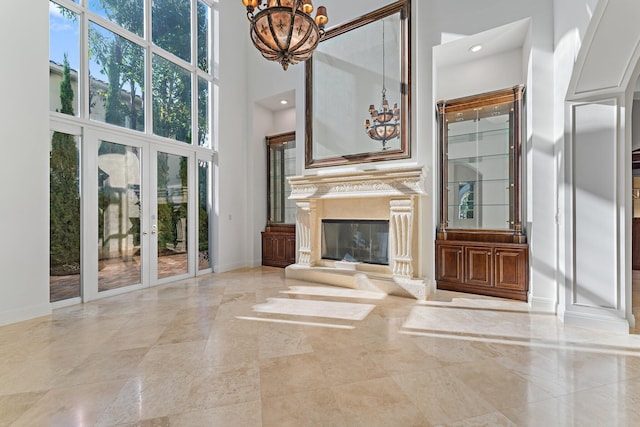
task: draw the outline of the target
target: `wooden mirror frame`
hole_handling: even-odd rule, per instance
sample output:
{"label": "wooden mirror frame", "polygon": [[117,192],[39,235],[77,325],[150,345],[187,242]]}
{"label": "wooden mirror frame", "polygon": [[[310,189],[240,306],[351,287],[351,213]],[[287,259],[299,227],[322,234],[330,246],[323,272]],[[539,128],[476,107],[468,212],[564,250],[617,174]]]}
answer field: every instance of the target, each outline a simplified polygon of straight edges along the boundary
{"label": "wooden mirror frame", "polygon": [[[411,80],[411,16],[410,12],[411,0],[401,0],[367,14],[341,25],[328,29],[321,42],[339,36],[347,36],[348,32],[363,26],[395,14],[399,12],[401,24],[400,28],[401,50],[400,54],[401,70],[401,81],[400,88],[401,98],[399,103],[401,112],[400,125],[400,148],[394,150],[353,153],[333,157],[313,158],[313,95],[314,89],[313,66],[313,57],[305,62],[306,88],[305,125],[306,129],[305,142],[305,168],[314,168],[410,158],[410,154]],[[367,106],[363,106],[362,111],[344,112],[355,117],[362,117],[362,120],[354,120],[354,126],[364,127],[362,124],[368,113]],[[324,92],[329,88],[323,88]]]}

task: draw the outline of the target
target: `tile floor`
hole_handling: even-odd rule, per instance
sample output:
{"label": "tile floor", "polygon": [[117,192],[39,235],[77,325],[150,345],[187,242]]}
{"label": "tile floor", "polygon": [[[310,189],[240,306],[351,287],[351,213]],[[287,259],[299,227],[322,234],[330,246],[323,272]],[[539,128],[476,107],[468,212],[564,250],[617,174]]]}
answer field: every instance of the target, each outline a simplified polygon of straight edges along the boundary
{"label": "tile floor", "polygon": [[525,303],[440,291],[427,302],[284,279],[282,269],[263,267],[205,276],[57,310],[51,316],[0,327],[0,426],[368,426],[631,426],[640,424],[640,334],[616,335],[562,325],[553,314],[529,313]]}

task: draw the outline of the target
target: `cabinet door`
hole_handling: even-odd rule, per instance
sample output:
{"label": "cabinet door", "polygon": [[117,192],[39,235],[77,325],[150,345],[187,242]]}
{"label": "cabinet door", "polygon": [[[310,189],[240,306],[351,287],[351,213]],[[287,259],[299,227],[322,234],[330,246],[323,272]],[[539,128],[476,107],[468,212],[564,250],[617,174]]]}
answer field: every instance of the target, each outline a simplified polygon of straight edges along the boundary
{"label": "cabinet door", "polygon": [[294,235],[288,236],[286,238],[286,257],[285,262],[286,260],[287,264],[291,264],[295,263],[296,250],[296,246],[295,233]]}
{"label": "cabinet door", "polygon": [[285,236],[281,235],[277,235],[274,239],[275,251],[275,259],[280,262],[284,262],[286,257],[286,253]]}
{"label": "cabinet door", "polygon": [[275,239],[271,236],[263,232],[262,237],[262,252],[263,262],[269,262],[274,260],[276,255],[276,243]]}
{"label": "cabinet door", "polygon": [[527,273],[526,269],[528,256],[527,249],[521,248],[495,247],[495,287],[500,288],[519,290],[527,290]]}
{"label": "cabinet door", "polygon": [[437,263],[436,270],[437,280],[452,282],[462,283],[464,279],[463,268],[463,247],[460,245],[437,244]]}
{"label": "cabinet door", "polygon": [[467,246],[465,248],[466,270],[466,283],[468,284],[492,287],[493,256],[491,247],[473,246]]}

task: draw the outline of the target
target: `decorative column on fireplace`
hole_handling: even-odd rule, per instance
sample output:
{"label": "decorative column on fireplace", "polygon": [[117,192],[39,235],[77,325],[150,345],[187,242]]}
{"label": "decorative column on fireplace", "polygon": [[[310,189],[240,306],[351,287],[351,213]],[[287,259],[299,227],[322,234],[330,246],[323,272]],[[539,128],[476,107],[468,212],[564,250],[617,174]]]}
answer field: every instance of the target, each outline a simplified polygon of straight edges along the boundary
{"label": "decorative column on fireplace", "polygon": [[414,207],[412,198],[405,199],[392,199],[390,202],[390,239],[393,245],[391,252],[391,264],[393,275],[404,278],[413,278],[413,272],[412,243]]}
{"label": "decorative column on fireplace", "polygon": [[296,227],[297,239],[299,247],[298,252],[298,259],[297,263],[300,265],[309,266],[311,265],[311,240],[310,217],[311,202],[307,201],[296,202],[297,211],[296,214]]}

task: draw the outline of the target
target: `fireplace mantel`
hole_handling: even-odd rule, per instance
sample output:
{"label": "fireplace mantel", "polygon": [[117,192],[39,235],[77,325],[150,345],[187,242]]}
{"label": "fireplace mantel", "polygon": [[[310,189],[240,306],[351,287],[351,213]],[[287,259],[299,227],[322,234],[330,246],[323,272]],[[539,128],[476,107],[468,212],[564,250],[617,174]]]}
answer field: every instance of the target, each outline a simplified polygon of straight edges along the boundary
{"label": "fireplace mantel", "polygon": [[[299,176],[288,178],[292,190],[290,198],[296,200],[297,263],[286,268],[286,276],[296,279],[318,281],[331,284],[356,288],[376,289],[386,293],[425,299],[429,293],[430,286],[418,276],[420,255],[418,214],[421,204],[420,199],[425,195],[423,167],[400,168]],[[321,259],[321,223],[324,218],[339,219],[383,219],[389,221],[389,266],[384,266],[362,263],[352,264],[339,261]]]}
{"label": "fireplace mantel", "polygon": [[381,197],[425,194],[422,167],[412,167],[381,170],[373,170],[331,174],[298,176],[288,178],[292,190],[290,198],[295,200],[310,199],[365,197]]}

